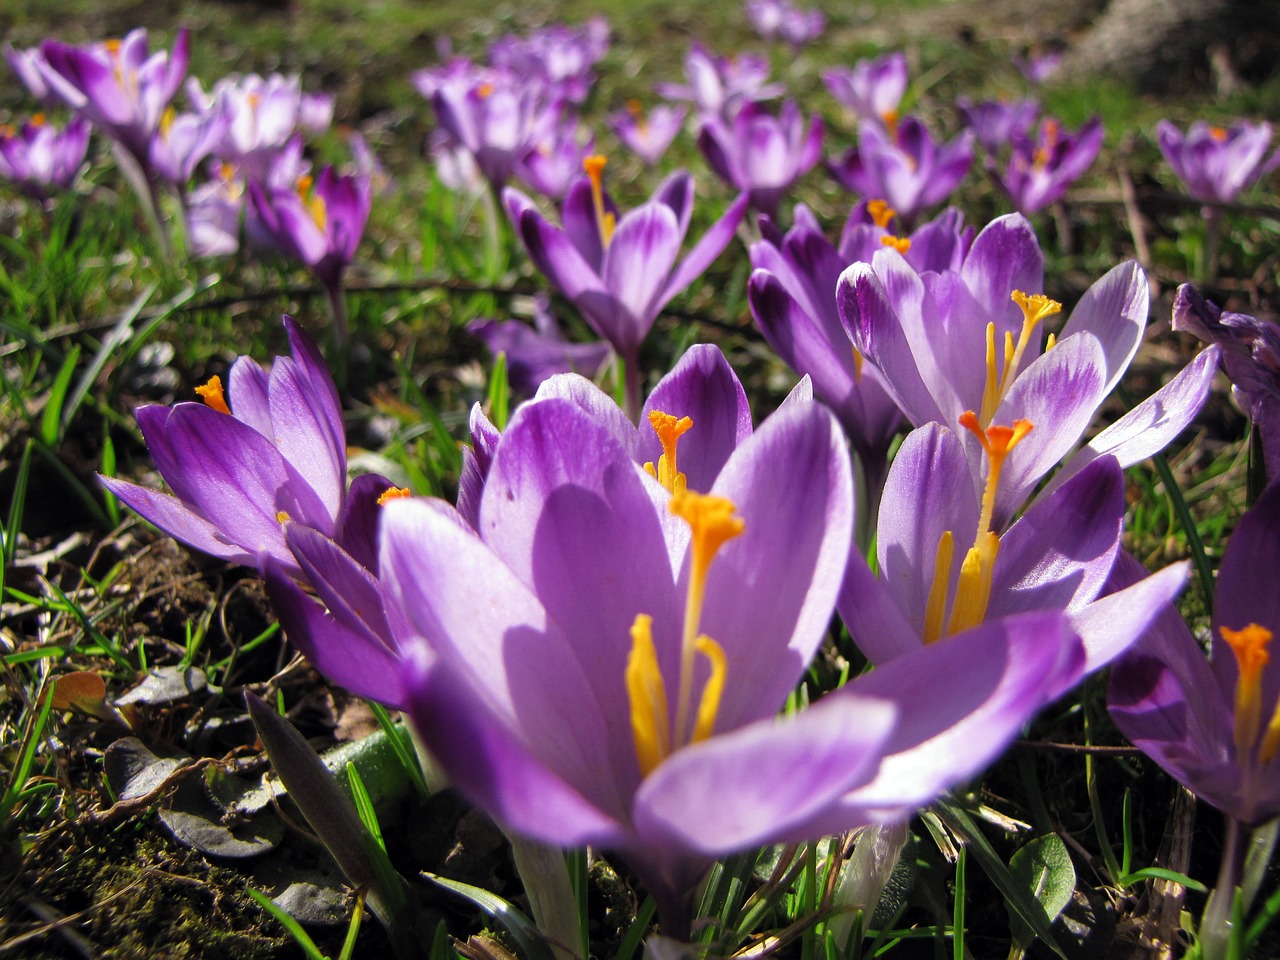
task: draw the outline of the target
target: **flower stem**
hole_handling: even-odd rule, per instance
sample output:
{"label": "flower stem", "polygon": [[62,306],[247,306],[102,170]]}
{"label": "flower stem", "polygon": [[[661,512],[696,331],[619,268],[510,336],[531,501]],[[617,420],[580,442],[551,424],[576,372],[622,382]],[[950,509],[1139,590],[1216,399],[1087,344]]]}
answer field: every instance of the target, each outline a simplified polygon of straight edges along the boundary
{"label": "flower stem", "polygon": [[1245,849],[1241,841],[1242,825],[1234,817],[1226,817],[1226,833],[1219,876],[1216,886],[1206,906],[1200,929],[1201,960],[1223,960],[1227,957],[1232,935],[1232,918],[1235,896],[1241,880]]}

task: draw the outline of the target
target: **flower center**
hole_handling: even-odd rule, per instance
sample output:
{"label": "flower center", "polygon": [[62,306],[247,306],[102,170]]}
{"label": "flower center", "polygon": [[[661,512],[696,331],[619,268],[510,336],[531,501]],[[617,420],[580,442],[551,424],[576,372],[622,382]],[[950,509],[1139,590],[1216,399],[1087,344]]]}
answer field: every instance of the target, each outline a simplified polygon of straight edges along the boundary
{"label": "flower center", "polygon": [[988,322],[986,329],[986,362],[987,374],[978,422],[984,429],[990,425],[996,411],[1020,368],[1021,362],[1035,330],[1045,318],[1060,312],[1062,304],[1041,294],[1029,295],[1015,289],[1010,298],[1021,307],[1024,317],[1021,331],[1015,345],[1012,332],[1006,330],[1002,365],[997,365],[996,344],[996,330],[994,322]]}
{"label": "flower center", "polygon": [[887,110],[881,113],[881,119],[890,137],[896,140],[897,129],[899,117],[899,112],[896,110]]}
{"label": "flower center", "polygon": [[[897,215],[896,210],[888,205],[885,200],[877,198],[869,201],[866,208],[868,214],[871,218],[874,225],[888,232],[888,225]],[[911,246],[909,238],[901,237],[890,234],[880,238],[880,243],[887,247],[892,247],[902,254],[907,253]]]}
{"label": "flower center", "polygon": [[304,206],[317,228],[322,234],[325,230],[327,223],[327,205],[324,197],[313,191],[314,181],[310,175],[303,174],[296,182],[296,191]]}
{"label": "flower center", "polygon": [[1209,127],[1209,134],[1212,139],[1218,142],[1225,142],[1228,137],[1228,132],[1225,128],[1218,126]]}
{"label": "flower center", "polygon": [[960,425],[974,433],[982,445],[988,460],[988,469],[979,518],[973,544],[963,559],[949,621],[946,612],[954,545],[952,530],[944,531],[939,540],[934,559],[934,572],[926,607],[924,630],[925,644],[932,644],[945,635],[953,635],[983,623],[989,602],[993,571],[1000,545],[999,535],[992,529],[995,500],[1003,464],[1008,454],[1032,429],[1032,422],[1022,419],[1015,421],[1013,426],[991,426],[983,429],[973,411],[966,411],[959,419]]}
{"label": "flower center", "polygon": [[1270,630],[1256,623],[1250,623],[1238,631],[1223,626],[1219,627],[1220,635],[1236,656],[1239,669],[1236,694],[1234,740],[1240,762],[1256,749],[1258,762],[1264,764],[1271,760],[1280,748],[1280,701],[1276,706],[1266,728],[1262,731],[1262,691],[1263,671],[1270,659],[1268,647],[1273,635]]}
{"label": "flower center", "polygon": [[378,506],[383,506],[390,501],[396,499],[408,498],[412,496],[410,489],[397,487],[393,485],[389,487],[378,497],[376,502]]}
{"label": "flower center", "polygon": [[673,415],[655,410],[649,413],[649,420],[662,445],[663,451],[656,466],[651,462],[644,463],[644,468],[650,475],[656,477],[665,489],[674,496],[684,492],[686,484],[686,476],[677,470],[677,447],[679,438],[693,426],[692,420],[688,417],[677,418]]}
{"label": "flower center", "polygon": [[634,121],[637,132],[642,139],[647,140],[649,131],[646,117],[641,103],[638,99],[632,98],[627,101],[626,107]]}
{"label": "flower center", "polygon": [[[652,616],[638,613],[631,628],[632,646],[624,676],[629,697],[633,738],[641,771],[646,776],[679,747],[706,739],[713,732],[727,674],[727,659],[721,645],[699,631],[706,581],[712,560],[725,543],[742,533],[746,524],[734,514],[735,504],[726,498],[683,491],[670,500],[670,511],[688,522],[691,528],[690,569],[683,628],[675,723],[672,727],[667,693],[651,631]],[[693,677],[698,653],[707,658],[711,670],[693,710]]]}
{"label": "flower center", "polygon": [[1049,162],[1058,140],[1060,127],[1057,121],[1051,118],[1045,120],[1042,129],[1042,136],[1040,144],[1034,152],[1033,157],[1033,164],[1038,169],[1043,169]]}
{"label": "flower center", "polygon": [[616,224],[616,218],[612,212],[606,211],[602,181],[603,170],[608,160],[604,155],[591,155],[583,159],[583,167],[591,182],[592,198],[602,246],[607,249],[611,241]]}
{"label": "flower center", "polygon": [[214,375],[202,385],[196,387],[195,391],[204,401],[208,406],[221,413],[230,414],[231,412],[226,401],[222,382],[220,376]]}

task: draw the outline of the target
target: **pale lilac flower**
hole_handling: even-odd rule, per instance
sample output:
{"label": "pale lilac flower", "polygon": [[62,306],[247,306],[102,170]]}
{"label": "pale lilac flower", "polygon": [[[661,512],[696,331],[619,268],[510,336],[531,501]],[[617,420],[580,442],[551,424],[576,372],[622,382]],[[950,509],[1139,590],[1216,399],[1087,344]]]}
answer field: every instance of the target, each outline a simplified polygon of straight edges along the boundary
{"label": "pale lilac flower", "polygon": [[950,196],[968,172],[973,160],[973,133],[967,129],[949,143],[936,143],[919,119],[907,116],[890,133],[877,125],[863,125],[859,132],[859,144],[839,159],[828,162],[828,169],[842,185],[869,198],[880,198],[886,201],[907,224],[912,224],[918,213]]}
{"label": "pale lilac flower", "polygon": [[76,47],[49,39],[40,45],[42,59],[35,62],[49,90],[77,113],[120,144],[146,171],[150,143],[159,126],[165,110],[184,78],[189,60],[189,33],[185,27],[178,32],[172,52],[149,53],[146,30],[136,29],[122,39]]}
{"label": "pale lilac flower", "polygon": [[685,106],[675,107],[660,104],[646,113],[638,100],[633,99],[628,101],[625,109],[611,114],[607,122],[622,144],[633,151],[649,166],[655,165],[680,131],[688,111]]}
{"label": "pale lilac flower", "polygon": [[586,99],[595,80],[593,68],[608,52],[609,27],[605,18],[596,16],[577,27],[557,23],[537,29],[526,38],[509,35],[494,42],[489,48],[489,61],[493,67],[509,71],[530,83],[537,83],[545,87],[545,96],[550,102],[561,99],[580,104]]}
{"label": "pale lilac flower", "polygon": [[0,176],[13,182],[35,200],[46,201],[55,191],[71,189],[83,170],[91,125],[80,119],[72,119],[63,130],[45,122],[43,115],[37,114],[18,130],[0,125]]}
{"label": "pale lilac flower", "polygon": [[747,193],[754,209],[776,219],[779,202],[790,187],[818,162],[821,153],[823,125],[820,117],[815,116],[806,124],[795,102],[787,99],[776,116],[760,103],[745,103],[728,123],[718,115],[704,115],[698,138],[699,147],[714,172],[736,189]]}
{"label": "pale lilac flower", "polygon": [[183,189],[193,176],[198,165],[214,150],[227,129],[227,116],[218,110],[199,113],[185,112],[178,115],[171,106],[165,112],[150,145],[149,156],[150,168],[162,179]]}
{"label": "pale lilac flower", "polygon": [[[856,348],[884,374],[884,383],[912,424],[940,423],[954,430],[968,410],[981,430],[1026,420],[1035,426],[1006,463],[994,509],[994,529],[1003,530],[1043,476],[1072,451],[1138,349],[1148,316],[1149,290],[1144,272],[1133,260],[1113,268],[1085,293],[1049,349],[1044,346],[1044,320],[1059,312],[1061,305],[1043,295],[1043,257],[1031,225],[1018,214],[994,220],[977,236],[959,270],[917,274],[893,248],[877,252],[870,263],[854,263],[841,276],[836,294],[841,318]],[[1158,451],[1183,429],[1204,402],[1217,357],[1201,355],[1162,388],[1102,433],[1060,470],[1053,483],[1060,484],[1092,460],[1112,452],[1124,468]],[[978,439],[962,431],[976,488],[985,474],[987,455]]]}
{"label": "pale lilac flower", "polygon": [[1270,124],[1239,120],[1227,128],[1209,125],[1203,121],[1193,122],[1185,135],[1171,121],[1163,120],[1157,125],[1157,139],[1161,152],[1195,200],[1229,203],[1262,176],[1280,166],[1280,148],[1266,156],[1272,133]]}
{"label": "pale lilac flower", "polygon": [[1031,50],[1026,56],[1014,55],[1011,59],[1013,64],[1032,84],[1037,85],[1043,84],[1047,80],[1060,68],[1065,53],[1060,50],[1037,51]]}
{"label": "pale lilac flower", "polygon": [[[404,615],[428,642],[415,643],[408,676],[411,715],[424,742],[459,789],[506,828],[546,843],[614,849],[657,900],[665,934],[688,939],[697,884],[715,858],[764,844],[801,841],[868,823],[897,821],[987,764],[1079,657],[1055,614],[993,624],[860,677],[813,706],[779,722],[777,713],[824,637],[849,542],[853,497],[847,454],[831,414],[812,403],[788,404],[734,450],[707,494],[672,491],[634,462],[621,437],[593,412],[566,396],[521,406],[493,453],[475,530],[445,503],[416,499],[388,503],[381,536],[380,570]],[[697,443],[697,422],[679,446]]]}
{"label": "pale lilac flower", "polygon": [[549,110],[543,114],[530,137],[528,150],[516,161],[515,174],[536,192],[552,199],[559,200],[565,196],[571,184],[581,176],[585,159],[596,152],[594,133],[580,133],[578,117],[564,108]]}
{"label": "pale lilac flower", "polygon": [[1103,131],[1100,119],[1095,117],[1085,123],[1077,134],[1064,130],[1056,119],[1048,117],[1042,119],[1034,139],[1027,135],[1014,136],[1013,149],[1003,174],[996,179],[1021,213],[1031,215],[1061,198],[1069,185],[1082,176],[1095,159],[1103,141]]}
{"label": "pale lilac flower", "polygon": [[187,235],[192,255],[202,258],[233,255],[239,248],[245,189],[243,183],[236,178],[231,165],[215,162],[213,176],[189,192],[186,198]]}
{"label": "pale lilac flower", "polygon": [[285,541],[282,524],[289,520],[311,527],[357,556],[372,556],[372,515],[377,497],[391,485],[383,478],[363,481],[348,494],[345,433],[338,394],[315,344],[289,317],[284,318],[293,356],[276,358],[269,373],[248,357],[240,357],[231,368],[225,391],[219,376],[197,389],[204,401],[139,407],[135,414],[153,460],[173,495],[114,478],[99,477],[104,486],[147,520],[188,545],[219,558],[258,567],[270,558],[293,576],[302,574]]}
{"label": "pale lilac flower", "polygon": [[715,56],[699,44],[692,43],[684,61],[687,84],[662,83],[656,87],[659,94],[670,99],[691,101],[700,115],[717,114],[725,118],[731,117],[741,105],[747,102],[777,98],[785,92],[784,85],[767,83],[770,70],[768,60],[761,56],[744,53],[732,58]]}
{"label": "pale lilac flower", "polygon": [[905,55],[898,50],[874,58],[858,60],[852,68],[837,67],[822,71],[823,81],[834,98],[863,122],[884,127],[892,134],[896,126],[900,106],[908,84],[908,70]]}
{"label": "pale lilac flower", "polygon": [[6,42],[3,48],[4,55],[14,73],[34,97],[49,106],[61,105],[62,101],[50,89],[44,78],[40,64],[44,58],[39,48],[18,49]]}

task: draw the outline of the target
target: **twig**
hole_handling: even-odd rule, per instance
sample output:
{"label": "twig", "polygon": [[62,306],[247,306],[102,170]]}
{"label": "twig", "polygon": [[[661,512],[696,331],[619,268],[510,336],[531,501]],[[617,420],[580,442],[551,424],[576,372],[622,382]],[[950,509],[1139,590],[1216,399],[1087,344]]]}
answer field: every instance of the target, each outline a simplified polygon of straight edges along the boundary
{"label": "twig", "polygon": [[1080,754],[1131,756],[1138,755],[1142,752],[1135,747],[1095,745],[1063,743],[1045,741],[1017,740],[1015,746],[1024,749]]}
{"label": "twig", "polygon": [[58,918],[37,928],[27,931],[0,944],[0,954],[14,949],[29,941],[60,930],[82,955],[90,958],[94,956],[92,943],[73,931],[60,929],[81,920],[125,895],[143,883],[140,878],[131,883],[102,900],[74,914],[67,916],[58,916],[56,910],[30,897],[22,897],[23,904],[37,916],[44,920],[53,915]]}

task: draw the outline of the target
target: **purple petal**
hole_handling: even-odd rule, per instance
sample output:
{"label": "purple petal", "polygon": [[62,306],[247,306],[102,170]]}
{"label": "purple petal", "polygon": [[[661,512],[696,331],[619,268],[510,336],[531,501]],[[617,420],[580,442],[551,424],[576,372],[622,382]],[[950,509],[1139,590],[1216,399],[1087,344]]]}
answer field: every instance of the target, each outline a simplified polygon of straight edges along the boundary
{"label": "purple petal", "polygon": [[732,238],[747,209],[749,198],[742,194],[734,201],[719,220],[711,226],[694,247],[677,266],[667,282],[662,292],[656,299],[653,309],[657,311],[696,280],[717,258]]}
{"label": "purple petal", "polygon": [[1074,309],[1059,338],[1062,342],[1073,334],[1084,331],[1092,333],[1103,347],[1105,353],[1107,378],[1104,393],[1109,393],[1127,368],[1141,342],[1149,311],[1149,288],[1146,275],[1136,261],[1128,261],[1111,269],[1088,289]]}

